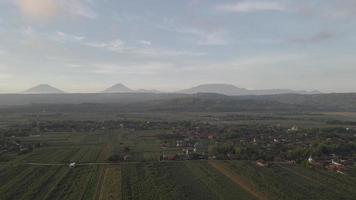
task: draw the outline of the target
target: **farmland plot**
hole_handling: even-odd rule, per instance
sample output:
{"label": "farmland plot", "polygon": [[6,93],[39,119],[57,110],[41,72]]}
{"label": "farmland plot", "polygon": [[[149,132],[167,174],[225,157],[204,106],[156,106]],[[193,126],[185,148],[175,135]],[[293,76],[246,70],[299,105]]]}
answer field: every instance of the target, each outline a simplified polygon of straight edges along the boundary
{"label": "farmland plot", "polygon": [[257,166],[252,162],[237,161],[225,161],[224,164],[228,168],[234,173],[238,174],[240,177],[249,182],[260,191],[268,194],[268,199],[352,199],[356,194],[354,189],[356,181],[355,178],[349,176],[345,176],[326,171],[308,169],[297,166],[285,166],[274,164],[269,167],[262,168]]}
{"label": "farmland plot", "polygon": [[196,162],[192,163],[176,162],[167,162],[163,163],[129,164],[122,166],[123,199],[193,199],[197,200],[202,199],[253,199],[255,198],[244,191],[217,171],[208,166],[206,162]]}
{"label": "farmland plot", "polygon": [[122,198],[121,187],[121,170],[119,166],[113,166],[105,168],[104,178],[99,195],[99,200],[119,200]]}

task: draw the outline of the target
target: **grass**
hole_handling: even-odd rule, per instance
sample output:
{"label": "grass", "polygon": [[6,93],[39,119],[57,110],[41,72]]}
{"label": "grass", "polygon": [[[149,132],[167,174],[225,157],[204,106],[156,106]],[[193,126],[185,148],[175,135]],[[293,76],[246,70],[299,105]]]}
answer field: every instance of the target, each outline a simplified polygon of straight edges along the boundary
{"label": "grass", "polygon": [[[345,176],[326,171],[309,169],[299,166],[272,165],[268,167],[257,167],[254,162],[240,161],[223,161],[219,163],[229,172],[223,173],[205,161],[158,162],[157,159],[161,153],[160,146],[162,142],[157,136],[167,130],[134,131],[122,129],[111,131],[100,131],[88,133],[46,133],[39,137],[26,137],[18,139],[24,142],[43,142],[47,144],[27,154],[21,155],[14,155],[13,159],[0,165],[0,199],[27,199],[31,200],[44,199],[66,199],[70,200],[87,199],[98,199],[102,200],[113,199],[136,200],[153,199],[157,200],[174,199],[214,200],[257,199],[248,190],[235,182],[226,174],[234,174],[259,193],[266,194],[268,199],[356,199],[356,171],[352,170],[349,175]],[[111,166],[79,166],[73,170],[65,166],[31,166],[25,164],[29,162],[48,163],[66,163],[73,161],[82,163],[91,162],[106,162],[110,155],[128,153],[132,162],[124,162],[119,165]],[[124,147],[129,147],[130,151],[124,152]],[[174,152],[174,147],[169,151]]]}
{"label": "grass", "polygon": [[118,166],[113,166],[105,168],[104,178],[99,194],[99,200],[118,200],[122,199],[121,182],[121,168]]}
{"label": "grass", "polygon": [[356,195],[354,190],[355,186],[355,178],[348,176],[344,176],[330,172],[318,170],[313,170],[298,166],[287,166],[275,165],[265,168],[258,167],[254,163],[242,161],[235,161],[233,162],[225,162],[224,164],[231,170],[250,183],[260,191],[267,193],[271,199],[353,199]]}

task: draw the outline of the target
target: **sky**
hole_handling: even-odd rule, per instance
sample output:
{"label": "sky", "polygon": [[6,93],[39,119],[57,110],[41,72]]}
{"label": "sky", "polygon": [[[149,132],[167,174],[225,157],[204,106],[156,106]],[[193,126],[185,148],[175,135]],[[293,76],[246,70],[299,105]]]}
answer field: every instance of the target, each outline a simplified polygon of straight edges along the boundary
{"label": "sky", "polygon": [[158,89],[164,91],[172,91],[207,83],[226,83],[249,89],[263,89],[276,88],[306,90],[319,90],[323,92],[356,92],[356,0],[167,0],[0,0],[0,93],[9,93],[22,91],[37,84],[49,84],[68,92],[94,92],[102,90],[116,83],[122,83],[134,89]]}

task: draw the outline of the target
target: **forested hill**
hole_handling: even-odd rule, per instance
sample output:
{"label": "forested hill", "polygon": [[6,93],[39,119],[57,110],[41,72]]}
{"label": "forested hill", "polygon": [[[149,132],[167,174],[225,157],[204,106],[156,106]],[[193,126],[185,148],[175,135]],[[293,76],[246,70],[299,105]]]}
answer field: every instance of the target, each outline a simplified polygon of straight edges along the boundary
{"label": "forested hill", "polygon": [[161,100],[189,96],[184,94],[166,94],[162,93],[158,94],[150,93],[64,93],[62,94],[0,94],[0,106],[30,105],[31,104],[78,104],[89,103],[100,104],[123,103],[129,103],[142,102],[152,100]]}
{"label": "forested hill", "polygon": [[339,111],[337,110],[344,111],[356,111],[356,93],[332,93],[328,94],[317,94],[309,95],[287,94],[274,95],[258,96],[246,96],[241,98],[248,99],[265,100],[277,102],[286,104],[304,106],[319,110],[329,110],[333,111],[334,110]]}
{"label": "forested hill", "polygon": [[217,111],[221,112],[238,111],[346,111],[356,111],[356,93],[350,94],[325,94],[307,95],[289,94],[260,96],[244,96],[234,97],[215,94],[197,94],[186,97],[153,101],[148,101],[142,104],[132,104],[127,106],[126,109],[131,109],[171,111]]}
{"label": "forested hill", "polygon": [[245,96],[235,97],[216,94],[195,94],[191,95],[183,94],[61,94],[23,95],[0,95],[0,104],[2,107],[13,108],[20,105],[22,109],[26,108],[37,109],[54,109],[58,110],[67,109],[109,111],[122,111],[129,112],[152,111],[177,112],[189,111],[200,112],[221,112],[244,111],[356,111],[356,93],[343,94],[327,94],[305,95],[290,94],[259,96]]}

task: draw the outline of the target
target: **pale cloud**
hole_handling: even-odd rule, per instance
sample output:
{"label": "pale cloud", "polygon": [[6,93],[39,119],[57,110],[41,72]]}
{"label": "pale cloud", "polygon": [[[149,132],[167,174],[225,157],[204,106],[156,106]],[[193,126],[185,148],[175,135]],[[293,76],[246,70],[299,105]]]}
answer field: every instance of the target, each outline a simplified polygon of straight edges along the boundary
{"label": "pale cloud", "polygon": [[90,2],[82,0],[60,0],[62,1],[56,0],[18,0],[17,6],[18,5],[23,15],[27,17],[39,19],[46,19],[51,18],[56,16],[69,15],[67,14],[93,19],[97,18],[98,14],[89,6]]}
{"label": "pale cloud", "polygon": [[287,10],[287,7],[283,4],[279,2],[273,1],[242,1],[233,4],[229,4],[219,5],[217,8],[218,10],[230,12],[243,13],[257,12],[264,11],[283,11]]}
{"label": "pale cloud", "polygon": [[226,38],[226,32],[222,31],[220,32],[219,32],[206,33],[202,32],[197,35],[200,36],[200,40],[197,41],[197,44],[202,45],[225,45],[229,44],[229,43]]}
{"label": "pale cloud", "polygon": [[194,36],[196,39],[194,40],[196,44],[201,45],[227,45],[228,43],[228,41],[226,39],[227,32],[223,30],[207,31],[199,29],[193,28],[183,27],[179,27],[181,28],[176,28],[175,30],[180,33],[187,34]]}
{"label": "pale cloud", "polygon": [[80,64],[74,63],[71,63],[64,65],[69,68],[76,69],[84,68],[84,66]]}
{"label": "pale cloud", "polygon": [[241,69],[247,70],[251,70],[254,68],[264,68],[268,66],[270,66],[274,67],[284,63],[292,63],[304,60],[308,57],[307,56],[302,54],[294,54],[281,53],[277,54],[269,54],[261,56],[247,57],[238,59],[230,63],[229,66],[234,67],[238,67]]}
{"label": "pale cloud", "polygon": [[176,20],[171,19],[167,19],[161,24],[156,24],[156,27],[163,30],[170,31],[182,34],[192,36],[194,39],[191,41],[195,44],[200,45],[213,45],[211,46],[220,45],[226,45],[230,44],[227,38],[229,32],[224,29],[216,27],[212,28],[209,27],[206,31],[206,29],[189,26],[185,26],[177,24]]}
{"label": "pale cloud", "polygon": [[92,19],[96,19],[98,16],[98,14],[87,4],[91,4],[91,2],[90,1],[76,0],[61,0],[63,1],[61,4],[62,9],[72,14],[73,15],[75,15],[83,17]]}
{"label": "pale cloud", "polygon": [[192,57],[198,57],[207,55],[203,52],[197,52],[178,50],[165,49],[157,48],[131,48],[131,53],[139,55],[143,57],[155,57],[159,58],[164,57],[181,57],[185,56]]}
{"label": "pale cloud", "polygon": [[115,39],[115,40],[108,42],[97,43],[93,42],[89,42],[84,44],[85,45],[92,47],[105,49],[110,51],[121,52],[122,52],[127,49],[124,44],[125,44],[122,40],[118,39]]}
{"label": "pale cloud", "polygon": [[35,34],[35,30],[30,26],[28,26],[24,28],[22,32],[23,32],[23,34],[27,36],[31,36]]}
{"label": "pale cloud", "polygon": [[158,57],[163,57],[168,56],[166,57],[188,56],[204,56],[205,54],[206,53],[199,52],[195,52],[185,51],[175,50],[156,48],[150,47],[150,45],[146,45],[146,47],[139,47],[131,46],[127,44],[123,41],[119,39],[118,39],[108,42],[97,43],[93,42],[89,42],[82,44],[87,46],[101,49],[113,52],[118,53],[129,55],[136,57],[147,58]]}
{"label": "pale cloud", "polygon": [[204,70],[215,71],[217,70],[222,71],[226,70],[229,71],[243,72],[250,71],[254,71],[257,69],[263,69],[267,70],[271,67],[273,68],[285,64],[299,62],[307,59],[307,55],[297,54],[285,54],[281,53],[279,54],[272,54],[256,56],[246,57],[242,57],[235,59],[223,62],[211,62],[207,63],[201,62],[191,64],[187,67],[181,69],[188,71],[200,71]]}
{"label": "pale cloud", "polygon": [[26,26],[28,27],[23,28],[22,32],[27,38],[25,39],[32,38],[36,38],[41,41],[43,42],[47,40],[48,41],[53,41],[59,43],[78,43],[80,44],[85,38],[84,36],[80,36],[67,33],[60,31],[45,33],[42,32],[37,30],[30,26]]}
{"label": "pale cloud", "polygon": [[321,31],[313,35],[305,37],[298,37],[289,39],[288,41],[294,43],[311,44],[318,43],[330,40],[336,37],[336,34],[332,32],[325,31]]}
{"label": "pale cloud", "polygon": [[342,19],[346,18],[355,17],[356,15],[356,1],[352,0],[344,0],[342,1],[337,1],[332,4],[332,5],[327,7],[322,10],[322,16],[327,18],[338,19]]}
{"label": "pale cloud", "polygon": [[93,74],[105,75],[121,74],[132,74],[145,75],[156,74],[163,70],[164,71],[174,67],[174,64],[165,62],[144,62],[142,63],[123,63],[119,64],[109,63],[101,63],[89,64],[89,69],[86,71]]}
{"label": "pale cloud", "polygon": [[331,0],[327,2],[323,3],[318,3],[314,1],[309,1],[305,0],[295,1],[269,0],[244,0],[234,3],[220,4],[214,8],[224,12],[247,13],[253,13],[270,11],[275,12],[287,12],[305,16],[310,17],[310,16],[319,17],[327,19],[339,19],[352,18],[356,16],[356,1],[352,0]]}
{"label": "pale cloud", "polygon": [[48,36],[49,38],[53,40],[61,43],[70,42],[79,42],[84,40],[85,38],[86,37],[82,36],[73,35],[59,31],[55,32],[57,33]]}
{"label": "pale cloud", "polygon": [[144,40],[140,40],[136,42],[139,44],[144,45],[150,45],[153,43],[150,41]]}

